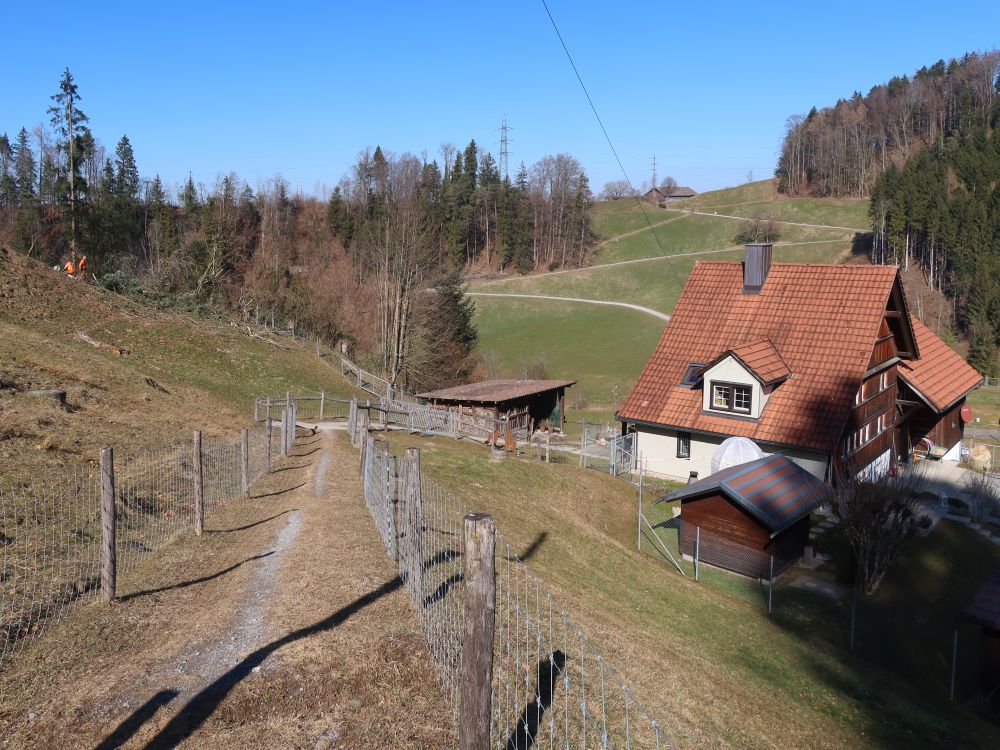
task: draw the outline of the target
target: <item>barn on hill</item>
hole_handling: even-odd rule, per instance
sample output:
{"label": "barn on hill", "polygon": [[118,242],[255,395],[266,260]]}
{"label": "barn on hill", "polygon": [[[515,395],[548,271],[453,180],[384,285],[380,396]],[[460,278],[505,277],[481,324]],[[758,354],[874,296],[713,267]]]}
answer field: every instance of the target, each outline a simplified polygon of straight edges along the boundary
{"label": "barn on hill", "polygon": [[1000,569],[994,571],[992,577],[977,593],[972,603],[962,615],[962,619],[979,626],[981,630],[979,654],[979,694],[993,712],[1000,716]]}
{"label": "barn on hill", "polygon": [[531,432],[543,426],[562,431],[565,415],[565,391],[577,381],[560,380],[495,379],[417,394],[419,398],[434,406],[451,410],[465,416],[490,416],[496,419],[506,419],[509,429],[525,429]]}
{"label": "barn on hill", "polygon": [[[770,573],[770,556],[774,557],[774,574],[780,573],[802,557],[810,533],[810,513],[827,500],[829,489],[825,483],[783,455],[775,454],[746,463],[728,467],[672,493],[663,500],[681,500],[681,550],[686,555],[694,555],[696,543],[700,545],[699,559],[706,563],[754,577],[767,577]],[[701,539],[697,538],[697,528],[704,530]]]}

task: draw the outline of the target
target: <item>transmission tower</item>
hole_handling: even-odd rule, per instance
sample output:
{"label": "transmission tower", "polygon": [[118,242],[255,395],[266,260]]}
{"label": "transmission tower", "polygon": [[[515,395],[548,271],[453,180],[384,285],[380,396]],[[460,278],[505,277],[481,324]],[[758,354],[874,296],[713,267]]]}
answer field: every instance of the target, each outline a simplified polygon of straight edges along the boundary
{"label": "transmission tower", "polygon": [[656,161],[656,157],[655,152],[652,156],[652,188],[656,188],[657,186]]}
{"label": "transmission tower", "polygon": [[509,161],[509,142],[510,144],[509,131],[513,129],[507,123],[506,115],[504,114],[499,130],[501,134],[500,139],[500,162],[499,166],[501,174],[505,178],[509,177],[508,169]]}

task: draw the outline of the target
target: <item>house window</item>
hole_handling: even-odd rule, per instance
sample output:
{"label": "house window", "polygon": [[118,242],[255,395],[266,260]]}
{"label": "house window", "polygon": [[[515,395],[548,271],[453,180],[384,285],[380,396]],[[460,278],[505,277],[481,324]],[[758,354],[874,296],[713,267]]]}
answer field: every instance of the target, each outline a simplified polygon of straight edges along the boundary
{"label": "house window", "polygon": [[697,384],[699,377],[699,372],[705,367],[705,363],[695,362],[691,362],[686,369],[680,384],[686,387],[692,387]]}
{"label": "house window", "polygon": [[712,382],[712,392],[711,409],[741,413],[749,413],[751,409],[752,390],[751,386],[728,383],[716,383]]}
{"label": "house window", "polygon": [[678,458],[690,458],[691,440],[691,432],[677,432],[677,450],[676,454]]}
{"label": "house window", "polygon": [[880,377],[880,390],[885,391],[889,386],[889,375],[888,371],[884,371]]}

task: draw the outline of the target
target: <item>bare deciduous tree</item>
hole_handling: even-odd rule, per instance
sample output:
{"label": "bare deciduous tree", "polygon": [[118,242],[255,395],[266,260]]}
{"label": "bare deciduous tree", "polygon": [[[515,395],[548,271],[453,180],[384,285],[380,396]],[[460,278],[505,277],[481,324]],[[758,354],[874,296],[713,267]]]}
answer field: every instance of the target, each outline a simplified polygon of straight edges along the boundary
{"label": "bare deciduous tree", "polygon": [[630,192],[629,183],[625,180],[615,180],[606,182],[602,190],[601,197],[605,200],[617,200],[629,196]]}
{"label": "bare deciduous tree", "polygon": [[876,475],[871,472],[856,473],[853,469],[845,468],[838,475],[830,501],[834,513],[842,524],[854,557],[856,590],[870,595],[876,591],[905,544],[921,530],[929,527],[930,519],[920,510],[918,496],[926,485],[925,477],[920,470],[911,470],[900,476]]}
{"label": "bare deciduous tree", "polygon": [[749,216],[740,223],[740,230],[736,237],[737,242],[751,243],[772,242],[779,237],[780,224],[769,211],[758,209],[751,212]]}

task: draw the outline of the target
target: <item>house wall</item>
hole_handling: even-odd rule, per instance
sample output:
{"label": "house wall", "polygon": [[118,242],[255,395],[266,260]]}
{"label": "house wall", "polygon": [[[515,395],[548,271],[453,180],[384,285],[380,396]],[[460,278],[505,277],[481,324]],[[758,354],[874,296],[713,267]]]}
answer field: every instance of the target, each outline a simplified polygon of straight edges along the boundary
{"label": "house wall", "polygon": [[979,691],[982,696],[991,695],[990,707],[994,710],[1000,710],[1000,691],[994,690],[1000,682],[1000,632],[986,628],[982,628],[980,641],[979,676]]}
{"label": "house wall", "polygon": [[[711,475],[711,459],[716,450],[725,438],[720,436],[691,433],[691,458],[677,458],[677,431],[665,428],[657,428],[646,426],[636,426],[636,451],[645,458],[647,472],[652,475],[674,479],[687,480],[691,471],[697,471],[699,479]],[[806,450],[759,445],[765,455],[781,453],[818,478],[826,480],[828,458],[826,454]]]}

